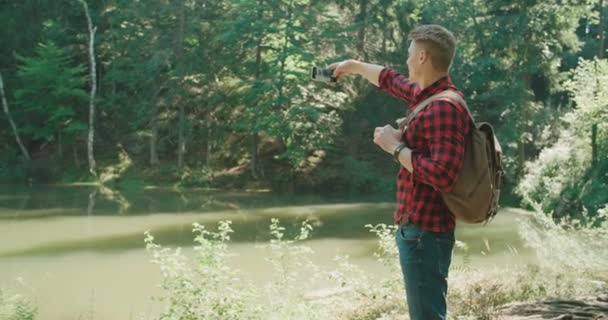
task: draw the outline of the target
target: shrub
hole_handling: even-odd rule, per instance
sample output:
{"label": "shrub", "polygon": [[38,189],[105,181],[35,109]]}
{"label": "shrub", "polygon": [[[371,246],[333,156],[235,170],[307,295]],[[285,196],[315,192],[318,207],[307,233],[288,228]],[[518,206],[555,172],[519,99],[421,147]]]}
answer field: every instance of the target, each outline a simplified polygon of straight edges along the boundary
{"label": "shrub", "polygon": [[12,295],[0,290],[0,319],[5,320],[32,320],[36,318],[37,310],[35,306],[27,299],[24,296],[16,294]]}

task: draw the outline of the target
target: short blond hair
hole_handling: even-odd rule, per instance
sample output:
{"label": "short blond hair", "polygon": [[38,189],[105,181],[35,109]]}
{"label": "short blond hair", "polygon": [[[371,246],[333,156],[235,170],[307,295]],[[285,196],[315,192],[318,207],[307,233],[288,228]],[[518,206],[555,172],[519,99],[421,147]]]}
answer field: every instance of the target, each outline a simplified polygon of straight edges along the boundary
{"label": "short blond hair", "polygon": [[422,45],[428,52],[431,58],[432,65],[439,71],[448,71],[451,65],[454,56],[456,44],[456,40],[454,36],[450,31],[443,27],[438,25],[422,25],[417,27],[408,34],[408,39]]}

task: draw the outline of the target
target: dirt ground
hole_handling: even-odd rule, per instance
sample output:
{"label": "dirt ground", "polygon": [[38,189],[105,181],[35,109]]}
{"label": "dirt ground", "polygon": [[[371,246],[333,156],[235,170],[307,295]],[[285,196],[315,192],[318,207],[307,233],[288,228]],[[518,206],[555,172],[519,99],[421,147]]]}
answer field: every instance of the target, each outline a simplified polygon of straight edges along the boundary
{"label": "dirt ground", "polygon": [[608,294],[596,297],[592,297],[576,300],[550,300],[534,303],[518,304],[514,304],[506,306],[500,310],[500,315],[498,319],[511,320],[539,320],[543,319],[560,320],[608,320]]}

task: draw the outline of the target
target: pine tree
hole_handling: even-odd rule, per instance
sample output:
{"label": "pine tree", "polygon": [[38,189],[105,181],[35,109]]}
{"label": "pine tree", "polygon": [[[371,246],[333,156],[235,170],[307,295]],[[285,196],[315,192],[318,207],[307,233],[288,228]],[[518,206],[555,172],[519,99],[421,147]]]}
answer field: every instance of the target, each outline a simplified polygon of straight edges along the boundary
{"label": "pine tree", "polygon": [[34,57],[26,57],[18,56],[18,60],[21,64],[18,71],[18,76],[22,86],[15,91],[16,102],[19,112],[21,121],[26,123],[22,130],[23,133],[30,136],[33,141],[52,141],[56,143],[59,156],[62,156],[63,141],[73,142],[87,127],[84,118],[88,95],[83,89],[86,82],[85,69],[82,65],[75,65],[66,50],[58,47],[52,43],[46,43],[39,46]]}

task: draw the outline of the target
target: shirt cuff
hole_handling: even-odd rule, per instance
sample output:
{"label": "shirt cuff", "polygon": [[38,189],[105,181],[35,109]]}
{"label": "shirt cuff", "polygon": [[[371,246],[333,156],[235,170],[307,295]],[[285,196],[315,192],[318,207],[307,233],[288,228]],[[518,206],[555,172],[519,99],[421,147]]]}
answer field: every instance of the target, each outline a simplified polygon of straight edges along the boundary
{"label": "shirt cuff", "polygon": [[393,79],[395,75],[395,71],[387,67],[385,67],[380,73],[378,78],[379,88],[381,90],[386,90],[388,86],[388,82]]}

